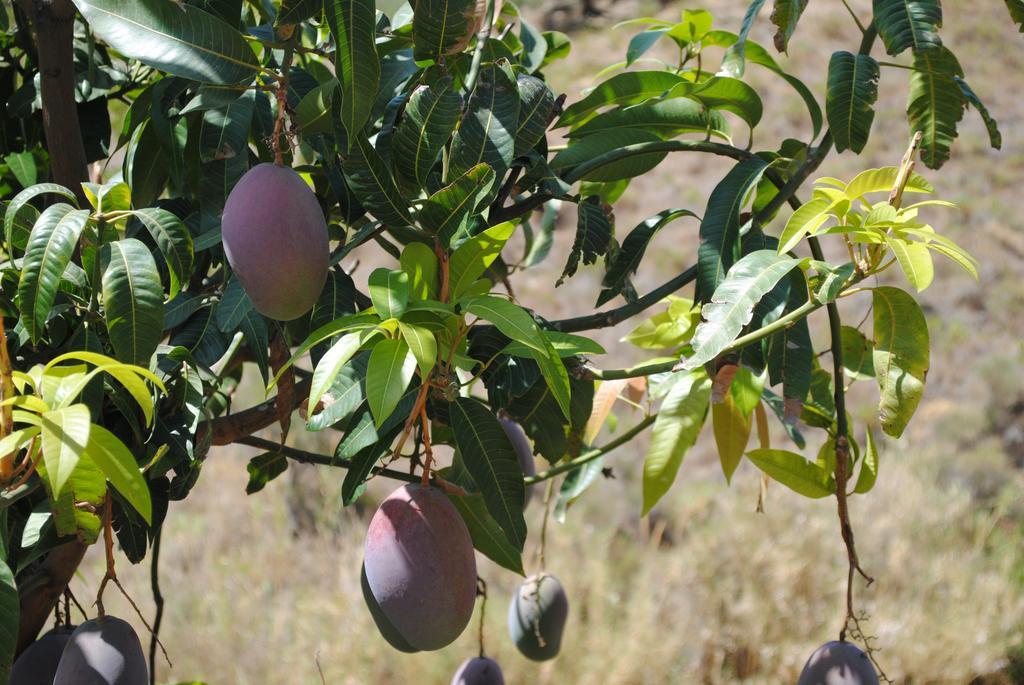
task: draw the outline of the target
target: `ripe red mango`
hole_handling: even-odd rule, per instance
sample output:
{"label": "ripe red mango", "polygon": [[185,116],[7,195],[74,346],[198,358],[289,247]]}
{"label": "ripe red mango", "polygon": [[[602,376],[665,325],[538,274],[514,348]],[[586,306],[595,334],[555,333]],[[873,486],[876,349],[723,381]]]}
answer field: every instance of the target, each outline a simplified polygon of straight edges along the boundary
{"label": "ripe red mango", "polygon": [[290,168],[264,162],[249,170],[236,184],[228,196],[222,217],[222,239],[228,262],[257,310],[270,318],[285,321],[300,317],[312,308],[324,286],[329,265],[329,247],[326,221],[314,194],[298,174]]}
{"label": "ripe red mango", "polygon": [[406,484],[384,500],[371,520],[367,533],[364,552],[364,596],[382,635],[401,651],[436,650],[450,644],[462,633],[471,618],[476,597],[477,573],[472,541],[462,518],[443,492],[435,488]]}

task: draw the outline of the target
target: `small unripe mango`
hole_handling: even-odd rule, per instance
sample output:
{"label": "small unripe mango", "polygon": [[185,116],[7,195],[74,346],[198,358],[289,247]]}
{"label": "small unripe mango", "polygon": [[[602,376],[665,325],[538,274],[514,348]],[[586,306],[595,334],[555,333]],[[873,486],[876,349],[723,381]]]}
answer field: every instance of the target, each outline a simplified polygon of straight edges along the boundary
{"label": "small unripe mango", "polygon": [[523,655],[534,661],[542,661],[554,658],[559,652],[568,612],[568,602],[566,594],[560,582],[553,575],[542,573],[528,577],[519,587],[510,604],[508,622],[511,638]]}
{"label": "small unripe mango", "polygon": [[52,685],[148,685],[149,674],[139,638],[130,624],[118,618],[109,615],[84,622],[72,633],[61,658]]}
{"label": "small unripe mango", "polygon": [[856,646],[847,642],[832,641],[819,647],[808,660],[798,680],[798,685],[879,685],[879,679],[867,655]]}
{"label": "small unripe mango", "polygon": [[406,484],[384,500],[371,520],[367,533],[364,552],[365,597],[381,633],[392,645],[403,651],[426,651],[439,649],[451,643],[463,632],[471,617],[475,601],[477,583],[476,562],[471,538],[462,518],[443,492],[436,488]]}
{"label": "small unripe mango", "polygon": [[451,685],[504,685],[503,673],[497,662],[487,657],[476,657],[478,658],[466,659],[452,678]]}
{"label": "small unripe mango", "polygon": [[25,649],[14,664],[10,676],[9,685],[52,685],[60,659],[75,627],[60,627],[52,630],[43,635]]}
{"label": "small unripe mango", "polygon": [[[505,416],[499,416],[499,421],[513,447],[524,476],[528,477],[536,475],[536,467],[533,448],[527,436],[519,424]],[[524,508],[528,505],[532,497],[532,487],[528,486],[525,491]]]}
{"label": "small unripe mango", "polygon": [[298,174],[290,168],[264,162],[249,170],[236,184],[227,198],[222,217],[222,241],[228,261],[256,309],[267,317],[284,321],[298,318],[310,310],[320,295],[326,280],[330,256],[326,221],[314,194]]}

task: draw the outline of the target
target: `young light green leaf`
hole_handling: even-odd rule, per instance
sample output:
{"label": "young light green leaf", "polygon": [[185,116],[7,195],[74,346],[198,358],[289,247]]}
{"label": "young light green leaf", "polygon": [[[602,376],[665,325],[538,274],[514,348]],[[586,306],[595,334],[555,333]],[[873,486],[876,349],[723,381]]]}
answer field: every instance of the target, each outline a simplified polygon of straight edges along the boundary
{"label": "young light green leaf", "polygon": [[653,507],[671,488],[686,453],[694,444],[706,418],[711,392],[711,381],[702,370],[686,375],[673,385],[662,404],[655,423],[650,447],[645,457],[643,473],[643,502],[642,515],[646,515]]}
{"label": "young light green leaf", "polygon": [[526,538],[526,524],[522,513],[525,494],[522,471],[512,445],[497,419],[485,405],[472,398],[461,397],[450,404],[451,422],[456,444],[464,465],[482,494],[488,511],[501,527],[511,544],[519,551],[523,549]]}
{"label": "young light green leaf", "polygon": [[40,417],[42,456],[47,478],[54,501],[59,499],[89,442],[91,425],[89,408],[83,404],[77,404],[69,407],[44,412]]}
{"label": "young light green leaf", "polygon": [[323,395],[333,384],[335,379],[342,368],[370,338],[374,333],[370,330],[363,330],[358,332],[348,333],[335,342],[319,361],[314,370],[311,382],[309,401],[310,413],[313,414]]}
{"label": "young light green leaf", "polygon": [[438,279],[439,265],[437,256],[431,248],[422,243],[409,243],[402,252],[400,259],[400,265],[409,278],[409,289],[411,301],[437,299],[439,286]]}
{"label": "young light green leaf", "polygon": [[903,239],[895,236],[889,236],[886,242],[892,250],[900,266],[911,285],[919,292],[927,288],[932,282],[934,275],[934,267],[930,251],[925,243]]}
{"label": "young light green leaf", "polygon": [[85,452],[103,473],[117,491],[125,498],[147,523],[151,523],[152,507],[149,489],[134,456],[121,440],[100,425],[92,424]]}
{"label": "young light green leaf", "polygon": [[422,379],[427,379],[431,371],[437,362],[437,346],[434,334],[425,328],[414,324],[399,321],[399,327],[403,337],[416,360]]}
{"label": "young light green leaf", "polygon": [[835,493],[836,485],[834,478],[818,465],[805,459],[802,455],[784,450],[770,449],[757,449],[746,453],[749,460],[770,477],[801,495],[811,498],[823,498]]}
{"label": "young light green leaf", "polygon": [[878,471],[878,454],[872,430],[868,427],[866,435],[867,439],[866,446],[854,492],[860,494],[865,494],[872,489],[877,479]]}
{"label": "young light green leaf", "polygon": [[368,287],[371,300],[376,311],[383,320],[394,318],[400,318],[404,312],[409,300],[410,288],[410,279],[409,274],[402,270],[392,270],[382,267],[371,272],[368,281]]}
{"label": "young light green leaf", "polygon": [[884,286],[873,289],[874,337],[873,363],[880,390],[879,418],[884,432],[893,437],[900,437],[910,420],[922,397],[929,364],[929,334],[926,320],[920,306],[913,297],[898,288]]}
{"label": "young light green leaf", "polygon": [[378,428],[395,410],[415,372],[417,360],[404,339],[386,339],[377,343],[372,349],[369,360],[366,379],[366,391],[367,401]]}
{"label": "young light green leaf", "polygon": [[[845,188],[845,192],[852,204],[867,194],[878,192],[890,192],[899,174],[900,168],[893,166],[871,169],[859,173]],[[916,172],[912,172],[907,182],[904,192],[930,194],[935,192],[934,187],[922,176]],[[825,178],[818,181],[823,182]]]}
{"label": "young light green leaf", "polygon": [[163,334],[163,291],[155,262],[148,248],[138,240],[129,238],[104,245],[102,258],[105,265],[102,278],[102,288],[105,319],[112,346],[121,361],[147,368]]}
{"label": "young light green leaf", "polygon": [[828,198],[818,197],[808,201],[802,205],[792,214],[779,238],[778,254],[783,255],[795,248],[808,233],[812,234],[826,222],[834,205]]}
{"label": "young light green leaf", "polygon": [[782,278],[799,264],[799,260],[778,254],[773,250],[758,250],[744,257],[732,267],[724,280],[701,310],[703,320],[696,330],[692,341],[694,354],[685,360],[684,369],[695,369],[712,360],[732,343],[752,318],[754,307]]}
{"label": "young light green leaf", "polygon": [[31,152],[20,152],[8,154],[4,156],[3,160],[22,188],[27,188],[35,184],[37,177],[37,171],[34,159]]}
{"label": "young light green leaf", "polygon": [[515,230],[516,224],[512,222],[502,222],[468,239],[451,254],[449,270],[450,275],[449,290],[450,299],[455,302],[481,276],[501,252],[502,248]]}

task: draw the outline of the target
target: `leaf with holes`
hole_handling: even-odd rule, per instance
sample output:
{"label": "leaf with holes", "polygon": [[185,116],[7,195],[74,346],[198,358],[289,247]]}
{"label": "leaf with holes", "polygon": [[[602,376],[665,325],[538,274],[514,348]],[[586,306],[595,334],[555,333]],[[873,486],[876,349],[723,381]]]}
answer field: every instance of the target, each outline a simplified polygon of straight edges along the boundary
{"label": "leaf with holes", "polygon": [[769,18],[777,28],[773,39],[776,49],[783,53],[787,51],[789,41],[795,30],[800,17],[807,6],[809,0],[776,0]]}
{"label": "leaf with holes", "polygon": [[556,287],[575,274],[581,260],[587,265],[596,263],[597,259],[607,253],[612,240],[613,228],[611,220],[604,208],[600,196],[589,196],[579,203],[578,207],[576,236],[563,272],[556,283]]}

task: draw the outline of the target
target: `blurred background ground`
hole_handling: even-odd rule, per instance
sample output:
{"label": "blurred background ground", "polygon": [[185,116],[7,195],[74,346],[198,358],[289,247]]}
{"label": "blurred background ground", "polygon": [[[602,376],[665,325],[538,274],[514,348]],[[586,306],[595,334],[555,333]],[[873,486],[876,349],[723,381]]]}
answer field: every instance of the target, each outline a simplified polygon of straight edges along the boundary
{"label": "blurred background ground", "polygon": [[[1024,546],[1024,423],[1024,322],[1024,244],[1017,193],[1023,176],[1024,43],[998,0],[946,3],[944,38],[959,54],[971,83],[1003,125],[1004,151],[990,151],[977,114],[968,112],[952,160],[939,172],[927,173],[942,197],[959,203],[961,211],[942,215],[941,226],[982,261],[980,283],[942,263],[936,285],[923,294],[932,337],[932,369],[920,413],[902,441],[883,444],[879,484],[869,496],[854,498],[852,512],[862,562],[878,583],[857,593],[887,670],[899,683],[1024,683]],[[480,568],[492,591],[486,614],[487,651],[503,665],[507,682],[629,685],[647,683],[792,683],[810,650],[837,634],[842,614],[846,564],[832,501],[808,501],[778,487],[771,489],[766,514],[754,514],[758,475],[750,464],[742,464],[730,488],[723,480],[713,445],[703,440],[687,458],[675,487],[648,520],[639,520],[639,470],[647,442],[637,441],[609,458],[615,478],[598,482],[549,534],[548,569],[560,577],[570,597],[571,612],[561,657],[539,666],[520,657],[506,636],[505,611],[516,577],[485,562]],[[211,453],[200,482],[187,502],[173,503],[164,531],[160,581],[168,604],[161,636],[175,666],[158,661],[160,682],[319,684],[338,684],[447,683],[458,662],[477,653],[475,630],[441,652],[409,656],[393,651],[378,637],[358,588],[363,534],[373,504],[393,486],[374,482],[362,506],[342,509],[338,494],[343,473],[293,467],[258,496],[245,497],[247,448],[218,448]],[[597,69],[622,58],[631,31],[611,28],[619,19],[650,14],[674,19],[683,8],[709,8],[721,28],[737,31],[746,1],[708,0],[704,3],[596,0],[604,16],[582,20],[576,0],[525,3],[536,23],[573,32],[573,55],[549,73],[556,89],[576,99]],[[727,161],[677,154],[634,185],[615,209],[619,235],[663,208],[682,205],[701,213],[708,193],[728,169]],[[562,218],[550,262],[518,283],[517,297],[549,318],[590,312],[602,271],[587,269],[553,292],[576,221],[571,210]],[[834,49],[855,49],[859,38],[839,0],[815,0],[806,13],[784,65],[823,93],[828,55]],[[905,120],[906,71],[884,68],[874,133],[864,156],[831,157],[819,173],[842,177],[899,160],[908,139]],[[767,111],[754,142],[770,148],[783,137],[807,135],[806,115],[786,84],[755,67],[747,73],[765,97]],[[678,222],[655,239],[636,284],[643,293],[694,261],[696,223]],[[150,617],[148,560],[136,568],[123,561],[118,574]],[[596,336],[609,350],[605,366],[626,366],[640,355],[617,340],[632,327],[629,323]],[[101,550],[93,549],[73,588],[83,597],[102,577]],[[875,397],[869,388],[857,388],[851,410],[861,431],[873,418]],[[293,431],[292,444],[332,452],[330,436]],[[770,46],[767,10],[752,35]],[[131,610],[110,592],[109,609],[130,619]],[[863,18],[871,13],[868,0],[850,3]],[[537,531],[541,510],[534,503],[527,520]],[[851,302],[847,314],[857,320],[864,304]],[[242,405],[259,398],[253,391],[237,399]]]}

